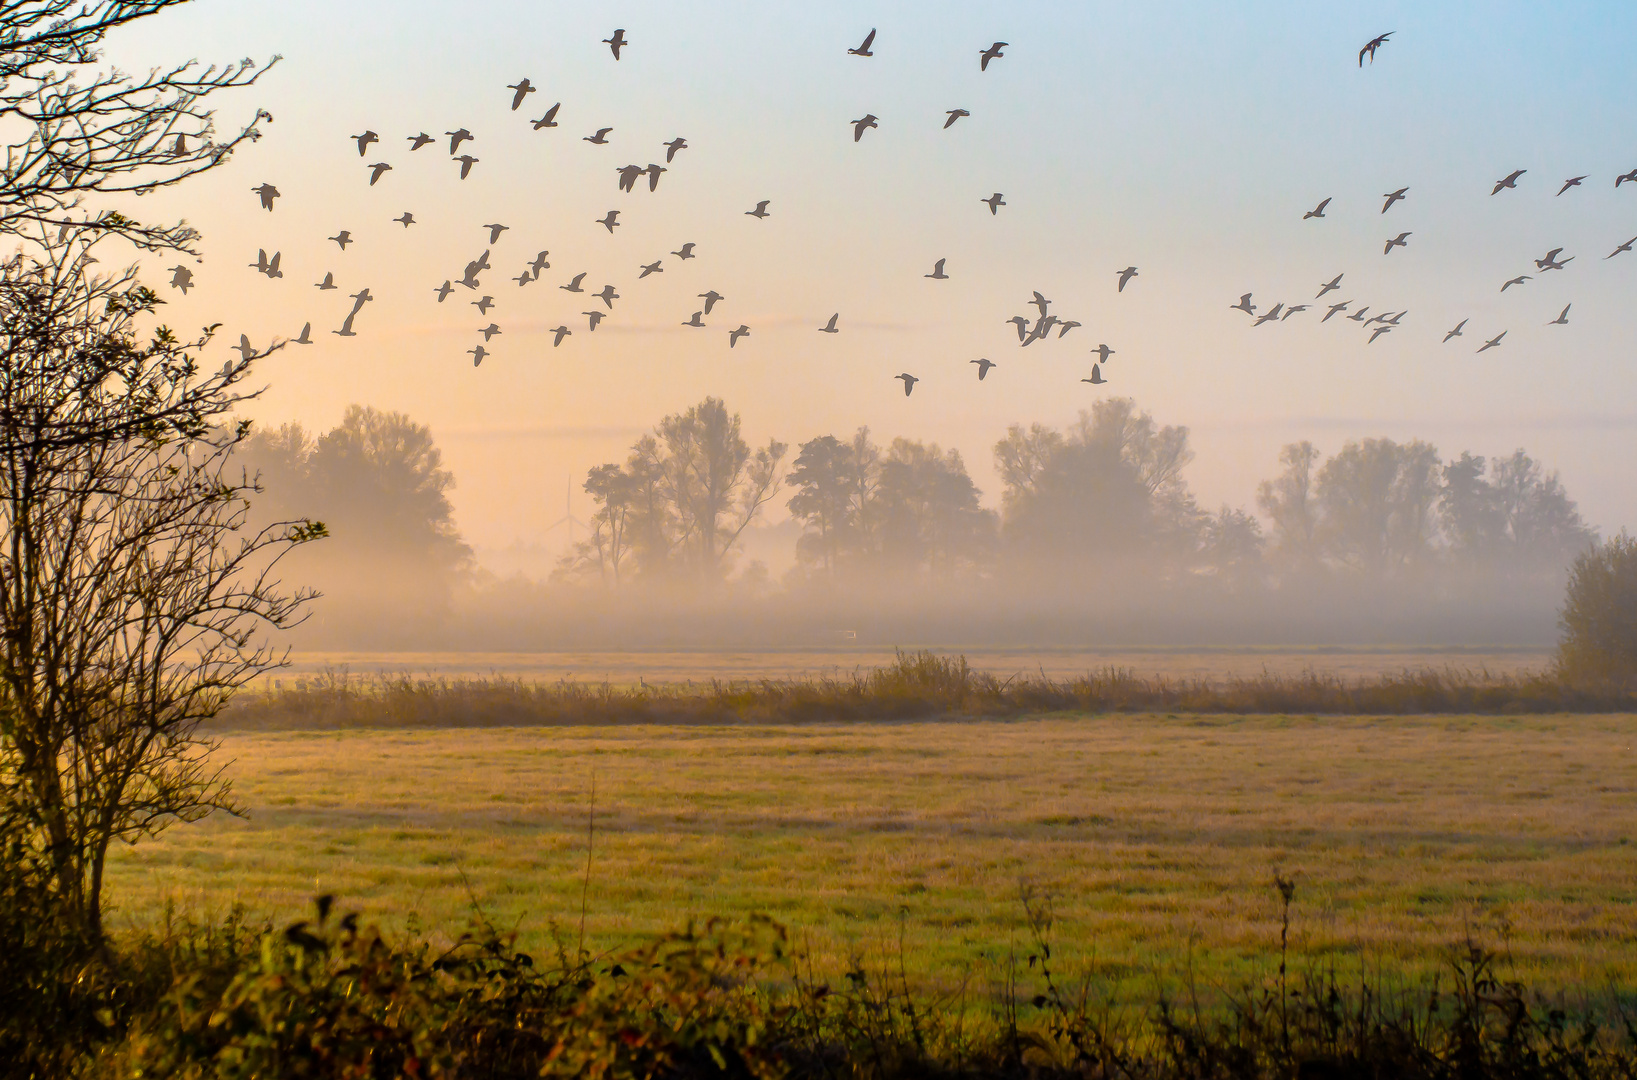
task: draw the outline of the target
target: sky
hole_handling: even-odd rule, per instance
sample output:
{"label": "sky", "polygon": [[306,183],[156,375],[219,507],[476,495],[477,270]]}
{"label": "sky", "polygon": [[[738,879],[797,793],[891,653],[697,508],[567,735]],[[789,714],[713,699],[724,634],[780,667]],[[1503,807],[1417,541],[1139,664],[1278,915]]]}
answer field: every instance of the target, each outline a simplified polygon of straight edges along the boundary
{"label": "sky", "polygon": [[[176,257],[148,261],[174,327],[224,324],[218,345],[294,337],[310,320],[316,344],[287,347],[265,362],[254,419],[329,428],[351,402],[400,411],[430,425],[456,478],[456,521],[479,548],[548,543],[569,491],[576,516],[590,516],[579,482],[666,414],[715,394],[742,415],[749,439],[799,442],[868,425],[879,443],[900,435],[959,448],[990,506],[999,503],[990,450],[1010,423],[1064,425],[1103,396],[1129,395],[1161,423],[1188,425],[1198,457],[1187,473],[1201,504],[1250,506],[1285,443],[1307,438],[1327,454],[1358,437],[1427,438],[1445,455],[1531,450],[1606,534],[1637,523],[1636,252],[1604,258],[1637,232],[1637,184],[1613,185],[1637,164],[1630,103],[1637,99],[1637,6],[1626,3],[864,3],[502,2],[199,0],[113,35],[106,59],[130,70],[183,59],[284,58],[255,88],[221,96],[224,129],[265,107],[276,120],[225,168],[131,207],[144,219],[186,218],[204,232],[193,292],[164,288]],[[1021,350],[1011,323],[1038,289],[1081,328]],[[1407,314],[1374,344],[1358,323],[1324,316],[1314,293],[1342,273],[1334,301]],[[487,223],[506,223],[478,295],[459,287],[440,305],[433,290],[488,247]],[[655,190],[617,191],[618,167],[663,162],[667,139],[688,140]],[[582,271],[591,290],[611,282],[621,296],[594,334],[583,315],[601,302],[557,288]],[[1247,290],[1259,308],[1306,302],[1310,310],[1260,328],[1230,306]],[[465,127],[477,163],[462,181],[444,133]],[[259,249],[282,252],[283,279],[270,281],[249,268]],[[700,330],[682,326],[708,289],[726,296]],[[333,335],[363,286],[373,294],[349,339]],[[1099,343],[1114,348],[1103,387],[1083,383]],[[491,320],[502,328],[480,368],[468,353]],[[551,267],[526,287],[510,280],[543,249]],[[1558,246],[1574,261],[1539,275],[1533,261]],[[525,76],[539,89],[514,113],[509,86]],[[267,181],[283,194],[268,214],[250,189]],[[1361,69],[1357,49],[1385,31],[1394,35]],[[534,132],[530,122],[559,100],[558,127]],[[630,41],[617,62],[602,41],[619,27]],[[1010,43],[985,72],[977,56],[993,40]],[[850,122],[869,113],[880,123],[855,143]],[[382,139],[361,158],[352,137],[368,128]],[[847,55],[875,27],[874,57]],[[412,153],[406,138],[424,130],[439,142]],[[1527,169],[1514,190],[1490,191],[1514,169]],[[1404,187],[1409,196],[1383,215],[1383,194]],[[343,252],[325,239],[343,228],[357,241]],[[1383,254],[1384,240],[1408,230],[1408,246]],[[1116,272],[1130,264],[1139,276],[1117,293]],[[743,323],[752,334],[730,350],[727,331]],[[621,214],[613,235],[595,221],[614,208]],[[482,293],[497,299],[487,317],[470,304]],[[996,191],[1007,200],[996,215],[979,201]],[[554,349],[550,329],[562,323],[574,333]],[[998,364],[980,384],[970,359]],[[393,165],[372,188],[368,165]],[[897,373],[921,379],[906,399]],[[924,278],[943,257],[949,280]],[[815,332],[835,312],[841,334]],[[609,126],[608,146],[582,140]],[[1302,216],[1328,196],[1324,219]],[[767,198],[771,217],[744,213]]]}

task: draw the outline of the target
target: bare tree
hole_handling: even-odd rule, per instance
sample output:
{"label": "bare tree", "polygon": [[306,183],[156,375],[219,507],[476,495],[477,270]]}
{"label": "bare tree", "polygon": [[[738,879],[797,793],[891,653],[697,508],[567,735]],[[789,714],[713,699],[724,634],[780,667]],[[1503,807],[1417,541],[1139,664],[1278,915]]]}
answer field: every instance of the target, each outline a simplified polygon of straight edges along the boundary
{"label": "bare tree", "polygon": [[[248,680],[284,660],[260,639],[261,630],[293,625],[309,593],[285,594],[272,574],[284,551],[325,534],[321,524],[290,520],[252,531],[244,528],[255,479],[231,471],[230,453],[248,435],[248,425],[223,426],[236,405],[256,395],[241,388],[260,352],[238,357],[210,373],[196,361],[211,334],[184,343],[162,326],[144,343],[137,333],[159,302],[133,276],[91,277],[89,244],[72,239],[0,266],[0,823],[42,865],[55,910],[90,941],[101,938],[103,873],[109,848],[233,805],[227,783],[208,763],[209,742],[197,730]],[[38,438],[40,431],[104,432],[69,442]]]}
{"label": "bare tree", "polygon": [[0,0],[0,115],[13,121],[0,182],[0,232],[14,233],[46,223],[60,230],[60,239],[77,230],[119,234],[142,248],[191,250],[199,234],[184,222],[171,225],[141,224],[113,210],[88,211],[83,202],[88,195],[143,194],[175,184],[222,164],[241,143],[261,137],[258,125],[273,118],[259,108],[250,123],[223,138],[218,137],[214,111],[204,103],[213,92],[252,85],[278,58],[259,66],[249,59],[201,68],[195,61],[150,70],[146,75],[94,70],[104,38],[109,31],[179,5],[186,0]]}

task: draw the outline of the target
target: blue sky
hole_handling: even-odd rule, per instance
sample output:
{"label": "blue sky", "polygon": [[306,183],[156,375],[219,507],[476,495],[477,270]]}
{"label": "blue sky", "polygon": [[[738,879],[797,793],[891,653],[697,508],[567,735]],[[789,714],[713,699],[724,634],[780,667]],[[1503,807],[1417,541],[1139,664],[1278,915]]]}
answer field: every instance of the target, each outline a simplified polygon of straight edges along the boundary
{"label": "blue sky", "polygon": [[[1365,435],[1430,438],[1446,455],[1528,448],[1555,469],[1605,532],[1637,522],[1637,493],[1625,464],[1637,449],[1637,253],[1602,258],[1637,232],[1637,183],[1614,189],[1613,177],[1635,167],[1637,5],[1198,3],[461,4],[420,3],[202,0],[116,37],[109,58],[132,68],[178,58],[286,57],[259,87],[223,101],[224,121],[262,105],[276,115],[267,138],[212,177],[140,205],[142,214],[187,216],[207,233],[199,288],[167,313],[179,326],[222,320],[232,337],[293,335],[310,319],[320,344],[275,356],[258,417],[327,426],[353,401],[402,410],[432,425],[460,481],[456,509],[469,536],[490,547],[529,538],[560,515],[564,482],[621,454],[637,430],[709,393],[725,397],[755,435],[797,441],[867,423],[882,440],[901,434],[959,447],[992,501],[989,448],[1011,422],[1065,424],[1102,393],[1129,394],[1163,422],[1190,425],[1200,457],[1189,473],[1202,502],[1247,505],[1285,442],[1308,437],[1327,452]],[[1338,299],[1409,314],[1373,346],[1357,325],[1313,311],[1258,329],[1227,306],[1249,289],[1260,306],[1305,301],[1340,272]],[[478,370],[466,355],[484,322],[462,290],[439,306],[431,290],[485,248],[484,223],[508,223],[484,284],[503,332]],[[1082,329],[1021,351],[1008,323],[1038,288]],[[663,160],[662,142],[679,134],[690,141],[654,193],[616,191],[617,166]],[[622,295],[597,333],[585,331],[586,299],[555,288],[580,270]],[[475,132],[473,177],[458,181],[441,134],[462,125]],[[1575,262],[1501,294],[1499,285],[1559,245]],[[329,335],[364,285],[375,295],[352,340]],[[1090,349],[1104,340],[1117,350],[1104,388],[1085,385]],[[247,268],[258,247],[284,252],[285,279],[269,283]],[[680,327],[708,288],[728,296],[703,331]],[[504,280],[544,248],[553,267],[527,288]],[[515,114],[506,87],[525,75],[541,89]],[[269,180],[285,194],[270,215],[248,189]],[[534,133],[527,122],[560,99],[559,129]],[[1357,48],[1388,29],[1395,35],[1361,71]],[[619,26],[632,42],[617,64],[600,41]],[[349,137],[368,127],[384,140],[361,161]],[[848,122],[868,111],[881,121],[855,145]],[[412,156],[403,137],[425,129],[441,142]],[[1006,57],[979,72],[979,49],[1007,40]],[[1001,365],[980,386],[968,361],[982,355]],[[343,227],[360,240],[344,254],[323,239]],[[1489,195],[1495,179],[1521,167],[1518,190]],[[1406,185],[1411,196],[1383,216],[1381,194]],[[903,370],[923,379],[908,400],[891,377]],[[372,189],[364,166],[380,159],[395,167]],[[615,236],[592,222],[611,208],[623,211]],[[876,26],[874,58],[846,54]],[[1408,230],[1411,246],[1383,256],[1383,239]],[[725,331],[743,322],[753,335],[729,352]],[[1141,274],[1122,295],[1113,275],[1129,263]],[[690,240],[700,256],[684,265],[666,254]],[[576,333],[557,350],[546,331],[562,322]],[[1302,212],[1331,196],[1326,220],[1303,222]],[[1505,329],[1504,347],[1476,356],[1476,345]],[[321,295],[311,286],[328,271],[344,289]],[[995,217],[978,200],[996,190],[1008,201]],[[637,267],[658,257],[665,272],[637,282]],[[765,222],[743,215],[760,198],[773,200]],[[1445,346],[1443,332],[1465,317],[1467,336]],[[407,209],[422,223],[406,231],[389,220]],[[949,282],[921,277],[947,257]],[[843,334],[813,332],[838,311]],[[1556,197],[1563,180],[1582,173],[1586,184]],[[608,147],[580,138],[612,125]],[[973,113],[945,131],[945,109]],[[1545,325],[1572,302],[1569,326]]]}

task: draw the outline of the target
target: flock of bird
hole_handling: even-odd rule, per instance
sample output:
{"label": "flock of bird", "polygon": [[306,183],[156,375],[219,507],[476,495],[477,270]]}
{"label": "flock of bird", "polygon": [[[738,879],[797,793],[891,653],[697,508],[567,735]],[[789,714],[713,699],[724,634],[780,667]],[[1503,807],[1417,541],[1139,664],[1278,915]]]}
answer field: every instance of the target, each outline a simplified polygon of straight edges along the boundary
{"label": "flock of bird", "polygon": [[[1284,322],[1315,307],[1324,307],[1321,324],[1339,315],[1362,326],[1371,343],[1399,328],[1408,311],[1384,311],[1370,316],[1368,305],[1351,309],[1354,300],[1317,304],[1341,288],[1345,274],[1321,284],[1313,302],[1277,303],[1261,311],[1248,291],[1231,307],[1253,317],[1253,326]],[[499,302],[483,290],[483,276],[494,268],[490,260],[508,226],[494,222],[482,226],[488,245],[462,269],[431,290],[440,305],[462,288],[477,297],[469,302],[486,319]],[[1048,338],[1055,329],[1057,340],[1084,324],[1050,313],[1051,301],[1036,290],[1031,301],[1036,313],[1009,318],[1023,349]],[[680,136],[662,143],[665,161],[616,167],[617,191],[630,194],[645,177],[651,193],[690,145]],[[587,298],[584,333],[594,333],[622,296],[611,283],[595,291],[584,285],[588,272],[579,272],[557,288]],[[464,127],[446,133],[449,159],[463,181],[482,160],[469,151],[478,138]],[[535,284],[551,266],[549,250],[542,249],[522,264],[512,281],[520,288]],[[697,330],[727,298],[713,289],[697,295],[702,304],[679,325]],[[353,305],[335,335],[354,338],[356,320],[374,298],[367,287],[351,295]],[[492,320],[475,331],[483,340],[467,351],[477,366],[491,355],[488,344],[504,331],[498,322]],[[1102,370],[1116,351],[1102,342],[1092,349],[1091,374],[1080,381],[1097,385],[1107,383]],[[281,252],[261,250],[251,267],[270,279],[282,278]],[[511,112],[519,112],[538,88],[526,77],[509,86]],[[1538,274],[1562,270],[1573,258],[1556,247],[1534,262]],[[978,51],[980,72],[1004,56],[1008,42],[997,41]],[[868,113],[850,122],[855,143],[880,126],[878,116]],[[269,182],[252,189],[264,210],[272,212],[281,193]],[[536,132],[558,128],[559,101],[530,123]],[[441,142],[435,136],[422,131],[404,138],[412,155]],[[362,160],[382,138],[371,129],[351,137]],[[376,186],[395,166],[384,160],[366,163],[368,186]],[[616,62],[631,43],[621,28],[604,40]],[[1491,196],[1515,189],[1527,170],[1519,168],[1495,183]],[[1391,32],[1372,39],[1359,51],[1360,68],[1388,42]],[[186,293],[193,282],[193,271],[181,265],[172,268],[172,286]],[[1140,275],[1136,265],[1114,271],[1117,295]],[[1410,196],[1409,186],[1384,194],[1383,216]],[[1384,255],[1409,245],[1413,232],[1404,230],[1385,240]],[[665,257],[640,265],[636,280],[666,272]],[[1000,191],[978,200],[994,216],[1008,204]],[[726,330],[730,350],[753,331],[743,322]],[[611,235],[622,225],[618,208],[595,220]],[[696,258],[696,242],[687,242],[668,254],[680,263]],[[865,58],[873,57],[874,29],[848,55]],[[772,199],[762,199],[744,214],[760,220],[771,216]],[[582,140],[596,146],[609,146],[612,127],[602,127]],[[1302,216],[1304,221],[1324,219],[1332,198],[1326,198]],[[945,258],[938,258],[925,279],[949,281]],[[945,130],[972,114],[965,107],[946,110]],[[577,331],[564,324],[551,329],[554,349]],[[971,360],[981,382],[997,364],[986,357]],[[354,242],[349,229],[328,238],[343,252]],[[839,311],[816,330],[830,335],[841,332]],[[908,396],[921,379],[905,371],[896,376]],[[314,285],[320,292],[338,289],[332,271]],[[1480,353],[1500,346],[1507,333],[1504,329],[1477,349]],[[1464,319],[1444,335],[1444,343],[1462,336],[1469,320]],[[1502,292],[1534,279],[1526,272],[1503,283]],[[310,321],[292,343],[314,344]],[[392,220],[407,230],[417,224],[412,211]],[[1586,175],[1566,179],[1557,196],[1581,185]],[[1616,178],[1615,187],[1637,181],[1637,169]],[[1632,250],[1636,237],[1616,248],[1607,259]],[[237,347],[248,358],[254,351],[246,335]],[[1567,325],[1570,304],[1549,325]]]}

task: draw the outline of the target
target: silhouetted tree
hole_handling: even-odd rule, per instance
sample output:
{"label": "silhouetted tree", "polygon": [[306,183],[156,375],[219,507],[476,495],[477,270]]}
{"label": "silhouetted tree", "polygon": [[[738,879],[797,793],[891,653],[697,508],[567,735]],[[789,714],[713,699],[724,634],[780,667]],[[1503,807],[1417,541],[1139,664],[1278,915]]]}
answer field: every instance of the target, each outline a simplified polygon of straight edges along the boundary
{"label": "silhouetted tree", "polygon": [[880,464],[878,485],[865,510],[873,525],[874,556],[883,568],[894,570],[925,570],[938,577],[948,577],[984,564],[994,552],[998,521],[995,513],[980,507],[980,493],[968,475],[959,452],[900,438],[894,440]]}
{"label": "silhouetted tree", "polygon": [[1201,553],[1206,569],[1219,581],[1232,588],[1245,588],[1262,580],[1265,570],[1264,541],[1259,520],[1242,510],[1223,506],[1217,514],[1206,518],[1202,531]]}
{"label": "silhouetted tree", "polygon": [[1560,675],[1572,681],[1612,681],[1628,683],[1637,678],[1637,540],[1623,532],[1603,544],[1581,552],[1572,562],[1560,624],[1562,634],[1557,652]]}
{"label": "silhouetted tree", "polygon": [[1320,511],[1313,491],[1313,468],[1322,455],[1308,442],[1304,441],[1283,447],[1279,458],[1284,470],[1278,478],[1260,483],[1257,498],[1258,506],[1271,521],[1273,529],[1272,554],[1282,568],[1299,573],[1311,572],[1320,566],[1319,526]]}
{"label": "silhouetted tree", "polygon": [[753,453],[742,437],[739,414],[729,414],[720,399],[708,397],[685,412],[664,418],[656,430],[665,452],[660,461],[665,493],[674,512],[678,534],[676,547],[692,570],[705,582],[719,581],[726,571],[726,558],[760,508],[776,494],[780,466],[788,446],[774,439]]}
{"label": "silhouetted tree", "polygon": [[1427,562],[1431,555],[1436,523],[1433,512],[1439,496],[1439,462],[1435,448],[1418,440],[1400,445],[1388,439],[1369,439],[1348,443],[1318,471],[1314,494],[1323,512],[1319,530],[1322,552],[1336,563],[1378,578]]}
{"label": "silhouetted tree", "polygon": [[827,434],[801,445],[785,483],[797,490],[787,503],[792,515],[806,527],[797,544],[797,558],[802,564],[815,567],[826,575],[833,574],[848,548],[857,543],[862,508],[854,498],[859,486],[853,446]]}

